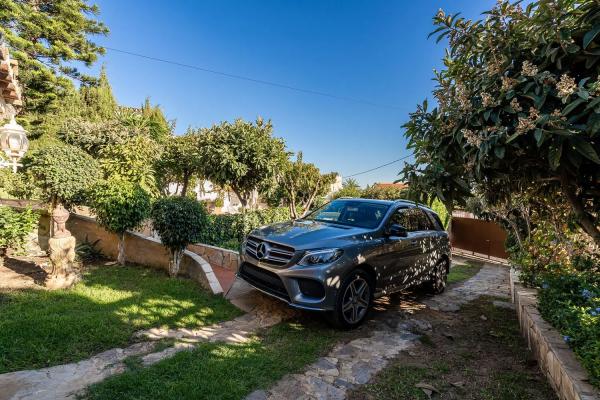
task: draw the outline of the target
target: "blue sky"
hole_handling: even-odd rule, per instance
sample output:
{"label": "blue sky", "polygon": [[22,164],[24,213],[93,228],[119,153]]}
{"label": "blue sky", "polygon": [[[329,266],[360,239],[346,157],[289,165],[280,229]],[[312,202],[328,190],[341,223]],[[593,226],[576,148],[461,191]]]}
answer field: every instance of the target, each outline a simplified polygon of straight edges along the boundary
{"label": "blue sky", "polygon": [[[95,39],[101,45],[220,71],[393,106],[376,107],[366,104],[312,95],[233,79],[131,56],[107,50],[106,54],[94,68],[95,73],[103,62],[119,103],[138,106],[148,96],[162,107],[168,117],[177,121],[176,132],[183,133],[188,126],[203,127],[240,117],[251,121],[259,115],[273,120],[276,136],[284,137],[290,151],[303,151],[305,160],[314,163],[325,172],[336,171],[345,176],[369,169],[409,154],[406,148],[401,126],[418,103],[431,95],[433,68],[440,68],[444,45],[426,37],[432,29],[431,18],[440,7],[449,12],[461,11],[467,17],[478,18],[481,12],[493,6],[494,0],[402,1],[398,0],[294,1],[275,0],[255,1],[209,1],[175,0],[167,2],[157,0],[133,1],[95,0],[101,11],[100,18],[110,29],[110,36]],[[355,177],[363,185],[396,180],[402,162]]]}

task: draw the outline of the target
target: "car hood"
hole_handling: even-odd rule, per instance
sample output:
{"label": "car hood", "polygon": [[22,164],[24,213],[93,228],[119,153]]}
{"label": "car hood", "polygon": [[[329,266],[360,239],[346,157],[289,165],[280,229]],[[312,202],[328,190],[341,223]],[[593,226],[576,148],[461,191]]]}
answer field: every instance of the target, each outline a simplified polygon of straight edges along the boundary
{"label": "car hood", "polygon": [[358,240],[364,240],[365,236],[373,232],[369,229],[305,220],[279,223],[259,228],[251,232],[251,235],[266,240],[290,246],[296,249],[304,249],[330,247],[342,247],[350,242]]}

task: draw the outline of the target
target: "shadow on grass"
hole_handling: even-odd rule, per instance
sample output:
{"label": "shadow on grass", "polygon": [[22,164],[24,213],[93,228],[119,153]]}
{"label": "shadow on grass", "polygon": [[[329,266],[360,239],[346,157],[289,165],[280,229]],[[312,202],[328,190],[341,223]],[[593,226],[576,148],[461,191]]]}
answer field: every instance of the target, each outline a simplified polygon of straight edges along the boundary
{"label": "shadow on grass", "polygon": [[80,360],[105,350],[130,344],[135,331],[156,326],[167,325],[171,327],[190,327],[206,325],[233,318],[242,313],[221,297],[209,294],[193,281],[181,279],[170,279],[162,272],[139,267],[103,267],[92,267],[85,273],[82,281],[71,289],[54,291],[38,290],[17,290],[0,292],[2,299],[0,303],[0,373],[17,370],[38,368]]}

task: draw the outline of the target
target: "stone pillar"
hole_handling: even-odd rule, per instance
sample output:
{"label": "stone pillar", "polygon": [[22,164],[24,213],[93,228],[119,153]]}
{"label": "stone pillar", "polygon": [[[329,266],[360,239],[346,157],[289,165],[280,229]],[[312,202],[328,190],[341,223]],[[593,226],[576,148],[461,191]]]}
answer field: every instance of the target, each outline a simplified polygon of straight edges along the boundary
{"label": "stone pillar", "polygon": [[78,267],[75,261],[75,250],[76,240],[66,228],[65,225],[69,217],[69,212],[59,203],[52,212],[51,216],[52,232],[52,237],[48,240],[49,252],[49,256],[52,266],[52,270],[46,280],[46,287],[50,289],[57,289],[71,287],[79,278]]}

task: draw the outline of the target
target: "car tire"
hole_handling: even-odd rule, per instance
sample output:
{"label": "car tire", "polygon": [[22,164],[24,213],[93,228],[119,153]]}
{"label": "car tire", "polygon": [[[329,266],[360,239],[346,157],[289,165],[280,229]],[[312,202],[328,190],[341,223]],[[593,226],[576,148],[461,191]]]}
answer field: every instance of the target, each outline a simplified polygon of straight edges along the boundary
{"label": "car tire", "polygon": [[373,303],[374,285],[372,277],[367,272],[359,268],[354,270],[346,276],[341,285],[337,295],[335,308],[331,313],[331,322],[337,327],[343,329],[352,329],[357,327],[363,323],[367,316]]}
{"label": "car tire", "polygon": [[433,269],[430,273],[428,281],[424,284],[425,288],[429,293],[434,294],[439,294],[443,293],[447,285],[447,281],[449,268],[446,260],[443,259],[438,261]]}

